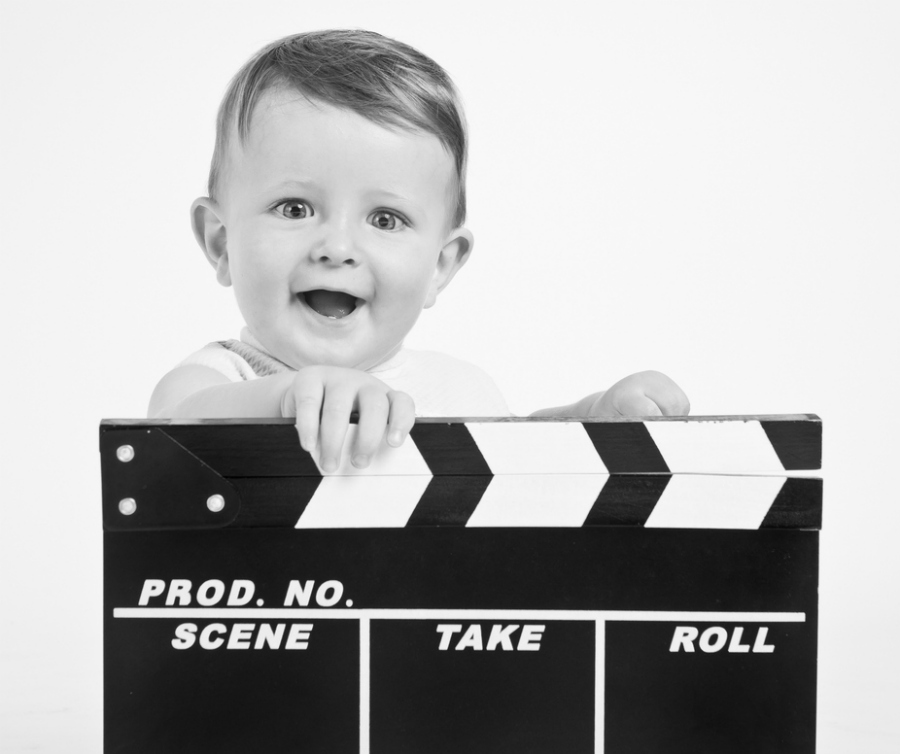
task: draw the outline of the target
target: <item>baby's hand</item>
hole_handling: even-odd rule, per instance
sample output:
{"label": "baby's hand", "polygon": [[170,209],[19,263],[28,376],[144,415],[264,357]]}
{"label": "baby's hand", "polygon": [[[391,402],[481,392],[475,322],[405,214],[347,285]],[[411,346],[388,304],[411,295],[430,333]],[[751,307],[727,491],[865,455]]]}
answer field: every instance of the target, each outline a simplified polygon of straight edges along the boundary
{"label": "baby's hand", "polygon": [[355,441],[351,456],[352,464],[359,469],[367,467],[371,457],[377,450],[387,430],[387,443],[394,447],[401,445],[414,424],[415,410],[412,399],[408,394],[394,390],[378,379],[362,371],[348,368],[317,366],[300,369],[282,399],[282,416],[295,416],[301,446],[309,453],[316,449],[318,440],[321,468],[327,472],[335,471],[339,466],[342,448],[349,425],[351,412],[358,411],[358,423]]}
{"label": "baby's hand", "polygon": [[590,416],[664,416],[687,415],[690,409],[689,401],[686,395],[672,380],[662,373],[654,371],[646,371],[633,374],[617,382],[595,401],[588,412]]}

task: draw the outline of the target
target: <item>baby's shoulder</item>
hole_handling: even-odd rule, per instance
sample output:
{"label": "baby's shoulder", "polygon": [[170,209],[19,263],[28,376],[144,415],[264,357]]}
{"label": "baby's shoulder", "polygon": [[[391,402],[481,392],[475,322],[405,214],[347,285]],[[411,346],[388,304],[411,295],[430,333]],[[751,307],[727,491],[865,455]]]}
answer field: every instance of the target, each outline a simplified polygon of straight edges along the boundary
{"label": "baby's shoulder", "polygon": [[249,361],[241,354],[240,350],[230,346],[240,343],[237,341],[215,341],[206,345],[194,352],[178,363],[176,367],[189,366],[202,366],[210,368],[222,374],[233,382],[237,382],[255,379],[257,375]]}

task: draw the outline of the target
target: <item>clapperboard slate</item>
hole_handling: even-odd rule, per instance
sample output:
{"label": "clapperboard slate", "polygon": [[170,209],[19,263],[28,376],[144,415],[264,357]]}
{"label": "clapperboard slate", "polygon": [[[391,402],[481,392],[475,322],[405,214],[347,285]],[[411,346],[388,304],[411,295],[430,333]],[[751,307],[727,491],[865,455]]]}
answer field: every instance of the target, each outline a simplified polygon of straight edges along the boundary
{"label": "clapperboard slate", "polygon": [[312,457],[301,450],[291,422],[104,422],[101,427],[104,540],[105,751],[157,754],[238,752],[607,754],[729,752],[804,754],[815,750],[818,531],[821,523],[822,480],[791,472],[821,468],[821,423],[815,415],[594,421],[522,420],[418,421],[404,447],[383,453],[362,473],[345,463],[336,474],[322,475]]}

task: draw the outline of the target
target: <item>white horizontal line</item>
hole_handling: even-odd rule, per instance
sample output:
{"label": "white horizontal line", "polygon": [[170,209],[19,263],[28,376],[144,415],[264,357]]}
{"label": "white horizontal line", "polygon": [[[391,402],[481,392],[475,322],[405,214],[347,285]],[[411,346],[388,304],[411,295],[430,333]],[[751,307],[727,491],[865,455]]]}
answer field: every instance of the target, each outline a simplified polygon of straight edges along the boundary
{"label": "white horizontal line", "polygon": [[609,621],[667,621],[727,623],[738,622],[805,622],[805,612],[741,612],[602,610],[430,609],[279,608],[168,608],[145,607],[132,608],[120,607],[113,610],[113,618],[197,619],[201,620],[250,618],[260,620],[360,619],[385,620],[444,620],[465,619],[473,621],[501,620],[584,621],[604,620]]}
{"label": "white horizontal line", "polygon": [[329,473],[326,478],[358,477],[363,478],[407,479],[413,477],[430,480],[435,478],[439,479],[461,477],[485,477],[489,478],[500,477],[566,477],[571,476],[594,477],[633,477],[656,476],[665,477],[680,476],[773,477],[783,478],[790,477],[807,477],[811,475],[821,477],[821,469],[782,469],[772,468],[755,470],[680,471],[650,471],[646,470],[632,471],[597,472],[573,472],[565,470],[531,472],[523,471],[512,473],[491,471],[486,473],[472,473],[460,472],[436,474],[403,473],[391,474],[368,474],[361,472],[349,474]]}

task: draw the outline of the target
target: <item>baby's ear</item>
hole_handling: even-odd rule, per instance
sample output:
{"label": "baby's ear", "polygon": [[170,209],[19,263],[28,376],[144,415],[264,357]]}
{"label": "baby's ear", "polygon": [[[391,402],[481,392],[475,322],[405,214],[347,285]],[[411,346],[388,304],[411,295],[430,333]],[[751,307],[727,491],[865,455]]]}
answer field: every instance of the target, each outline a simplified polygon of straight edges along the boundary
{"label": "baby's ear", "polygon": [[425,309],[433,306],[439,293],[447,286],[454,276],[469,258],[474,244],[473,234],[466,227],[458,227],[450,233],[439,255],[433,279],[424,305]]}
{"label": "baby's ear", "polygon": [[202,197],[195,200],[191,207],[191,218],[193,231],[197,241],[211,265],[215,268],[218,281],[222,286],[230,286],[231,282],[227,251],[226,234],[226,228],[221,216],[221,210],[215,202],[207,197]]}

